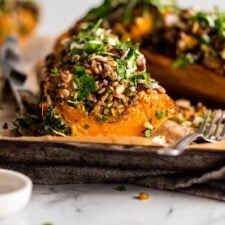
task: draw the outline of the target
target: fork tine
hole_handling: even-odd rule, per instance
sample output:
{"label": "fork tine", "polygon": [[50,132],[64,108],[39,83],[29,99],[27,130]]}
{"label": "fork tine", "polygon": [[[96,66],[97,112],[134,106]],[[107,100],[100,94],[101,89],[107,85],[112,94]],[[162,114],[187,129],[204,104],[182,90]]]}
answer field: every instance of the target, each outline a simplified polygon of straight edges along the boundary
{"label": "fork tine", "polygon": [[212,113],[212,117],[209,125],[206,129],[204,136],[207,138],[210,136],[213,128],[214,123],[215,125],[216,119],[216,111],[215,109]]}
{"label": "fork tine", "polygon": [[220,136],[219,132],[219,128],[220,128],[223,121],[224,114],[223,110],[221,110],[221,114],[216,126],[215,130],[213,134],[213,138],[216,140],[218,140]]}
{"label": "fork tine", "polygon": [[207,122],[211,113],[211,111],[210,109],[204,117],[203,123],[201,125],[198,131],[200,133],[204,133],[204,132],[206,128]]}
{"label": "fork tine", "polygon": [[223,126],[223,129],[219,137],[218,136],[219,140],[223,140],[225,137],[225,123]]}

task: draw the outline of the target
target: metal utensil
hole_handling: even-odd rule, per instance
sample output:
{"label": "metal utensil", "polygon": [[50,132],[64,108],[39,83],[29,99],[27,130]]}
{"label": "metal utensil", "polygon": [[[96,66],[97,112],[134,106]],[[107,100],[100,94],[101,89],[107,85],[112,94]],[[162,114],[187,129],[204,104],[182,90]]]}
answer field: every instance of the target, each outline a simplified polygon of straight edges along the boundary
{"label": "metal utensil", "polygon": [[172,145],[168,147],[159,149],[157,153],[160,155],[174,156],[178,156],[182,154],[185,150],[189,144],[196,140],[208,143],[214,143],[223,140],[225,137],[225,124],[223,124],[224,117],[224,113],[221,109],[219,120],[216,119],[216,112],[218,111],[213,111],[213,112],[209,110],[207,114],[204,117],[203,122],[201,126],[197,132],[188,135],[183,138],[173,145]]}
{"label": "metal utensil", "polygon": [[14,36],[9,36],[6,40],[3,46],[2,46],[0,58],[2,67],[3,76],[5,84],[4,86],[10,88],[11,91],[15,98],[16,102],[18,106],[20,115],[22,115],[25,113],[25,109],[20,93],[25,91],[26,89],[24,85],[27,78],[23,68],[23,66],[21,54],[18,47],[18,41],[16,37]]}

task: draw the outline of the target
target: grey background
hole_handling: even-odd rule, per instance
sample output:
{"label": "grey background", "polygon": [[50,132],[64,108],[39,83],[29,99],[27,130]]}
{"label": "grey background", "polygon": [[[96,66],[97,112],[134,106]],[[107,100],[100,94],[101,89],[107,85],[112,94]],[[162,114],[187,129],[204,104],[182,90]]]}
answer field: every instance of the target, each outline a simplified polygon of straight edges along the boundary
{"label": "grey background", "polygon": [[[56,35],[65,30],[78,19],[87,12],[88,9],[102,2],[104,0],[46,0],[37,0],[35,1],[40,2],[42,10],[42,16],[38,30],[43,34],[50,35]],[[207,9],[213,6],[217,5],[220,9],[225,9],[225,0],[216,0],[218,1],[212,0],[178,0],[178,3],[183,6],[192,6],[194,5],[201,8]]]}

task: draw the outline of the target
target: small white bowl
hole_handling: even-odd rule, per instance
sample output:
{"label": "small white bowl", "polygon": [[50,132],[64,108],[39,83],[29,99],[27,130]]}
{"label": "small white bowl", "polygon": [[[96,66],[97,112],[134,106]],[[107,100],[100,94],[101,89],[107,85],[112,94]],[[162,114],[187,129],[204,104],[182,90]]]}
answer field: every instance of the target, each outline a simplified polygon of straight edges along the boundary
{"label": "small white bowl", "polygon": [[32,191],[32,181],[26,176],[20,173],[14,171],[2,169],[0,169],[0,217],[4,217],[17,212],[23,209],[28,203],[30,199]]}

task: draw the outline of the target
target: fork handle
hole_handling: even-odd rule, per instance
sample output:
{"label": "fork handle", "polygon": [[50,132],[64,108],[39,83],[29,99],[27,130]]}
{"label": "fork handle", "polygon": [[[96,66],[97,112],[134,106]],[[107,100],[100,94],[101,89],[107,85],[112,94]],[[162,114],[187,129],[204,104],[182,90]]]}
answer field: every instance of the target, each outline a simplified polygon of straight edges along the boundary
{"label": "fork handle", "polygon": [[160,155],[174,156],[178,156],[182,154],[185,151],[186,147],[198,138],[204,136],[200,133],[193,133],[186,136],[173,145],[172,145],[168,147],[159,149],[157,152]]}

